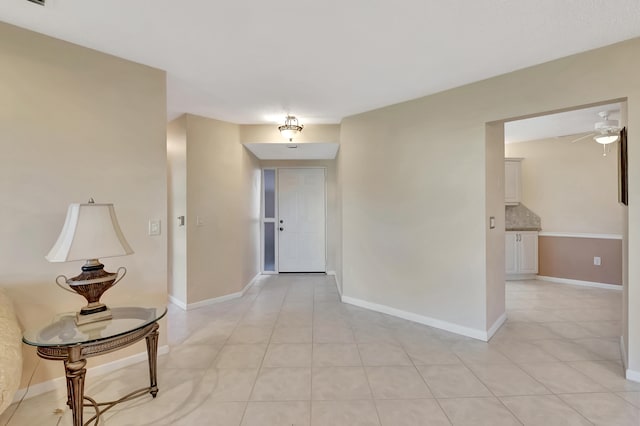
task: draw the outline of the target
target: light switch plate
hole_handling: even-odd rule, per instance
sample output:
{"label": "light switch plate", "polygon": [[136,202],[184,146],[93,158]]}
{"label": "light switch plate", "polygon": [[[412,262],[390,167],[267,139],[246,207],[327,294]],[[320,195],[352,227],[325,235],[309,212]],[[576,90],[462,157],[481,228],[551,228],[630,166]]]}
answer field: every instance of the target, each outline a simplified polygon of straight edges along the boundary
{"label": "light switch plate", "polygon": [[159,220],[149,220],[148,231],[149,236],[160,236],[161,234],[161,221]]}

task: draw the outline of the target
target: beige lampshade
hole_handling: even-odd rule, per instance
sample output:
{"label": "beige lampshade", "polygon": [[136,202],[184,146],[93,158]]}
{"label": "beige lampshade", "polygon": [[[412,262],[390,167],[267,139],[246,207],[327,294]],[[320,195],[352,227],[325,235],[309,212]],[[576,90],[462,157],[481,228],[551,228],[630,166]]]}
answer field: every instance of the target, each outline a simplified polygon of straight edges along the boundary
{"label": "beige lampshade", "polygon": [[103,258],[128,255],[133,253],[120,228],[117,220],[113,204],[101,204],[89,203],[87,204],[73,204],[69,206],[64,226],[55,244],[46,257],[49,262],[62,262]]}

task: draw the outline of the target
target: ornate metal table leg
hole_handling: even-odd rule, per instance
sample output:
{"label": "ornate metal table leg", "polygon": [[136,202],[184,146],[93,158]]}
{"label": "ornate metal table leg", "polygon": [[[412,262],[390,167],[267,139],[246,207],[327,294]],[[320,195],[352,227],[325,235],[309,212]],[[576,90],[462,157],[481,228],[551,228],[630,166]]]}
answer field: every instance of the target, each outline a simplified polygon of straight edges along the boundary
{"label": "ornate metal table leg", "polygon": [[150,381],[150,393],[154,399],[157,395],[158,391],[157,382],[157,360],[158,334],[159,325],[155,323],[152,331],[147,335],[146,340],[147,349],[148,357],[149,371]]}
{"label": "ornate metal table leg", "polygon": [[[72,392],[71,390],[70,381],[68,380],[66,381],[67,387],[67,405],[71,410],[72,406],[72,402],[71,397]],[[65,373],[67,370],[67,366],[68,360],[65,360],[64,363],[65,369]]]}
{"label": "ornate metal table leg", "polygon": [[68,360],[65,363],[66,374],[68,394],[68,399],[71,404],[70,407],[72,410],[74,426],[83,426],[83,407],[84,385],[86,370],[85,368],[86,360],[81,358],[81,346],[73,346],[69,348]]}

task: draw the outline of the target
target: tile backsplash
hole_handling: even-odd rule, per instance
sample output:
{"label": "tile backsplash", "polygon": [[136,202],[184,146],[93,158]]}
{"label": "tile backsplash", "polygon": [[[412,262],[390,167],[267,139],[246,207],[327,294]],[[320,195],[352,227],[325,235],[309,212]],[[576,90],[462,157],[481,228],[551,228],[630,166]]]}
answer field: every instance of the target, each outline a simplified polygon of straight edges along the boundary
{"label": "tile backsplash", "polygon": [[506,230],[541,230],[541,220],[539,216],[525,206],[525,205],[521,203],[514,206],[505,206],[505,226]]}

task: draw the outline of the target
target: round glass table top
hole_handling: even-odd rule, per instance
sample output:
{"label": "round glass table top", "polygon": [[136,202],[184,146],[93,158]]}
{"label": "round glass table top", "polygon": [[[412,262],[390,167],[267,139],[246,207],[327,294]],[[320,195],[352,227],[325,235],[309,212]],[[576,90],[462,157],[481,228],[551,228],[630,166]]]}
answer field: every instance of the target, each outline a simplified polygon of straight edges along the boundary
{"label": "round glass table top", "polygon": [[23,342],[29,345],[42,347],[47,346],[67,346],[77,344],[83,344],[95,342],[123,335],[142,328],[161,319],[167,312],[166,306],[155,306],[153,307],[110,307],[112,318],[88,324],[76,325],[76,313],[72,312],[57,315],[51,324],[38,329],[28,330],[23,334]]}

